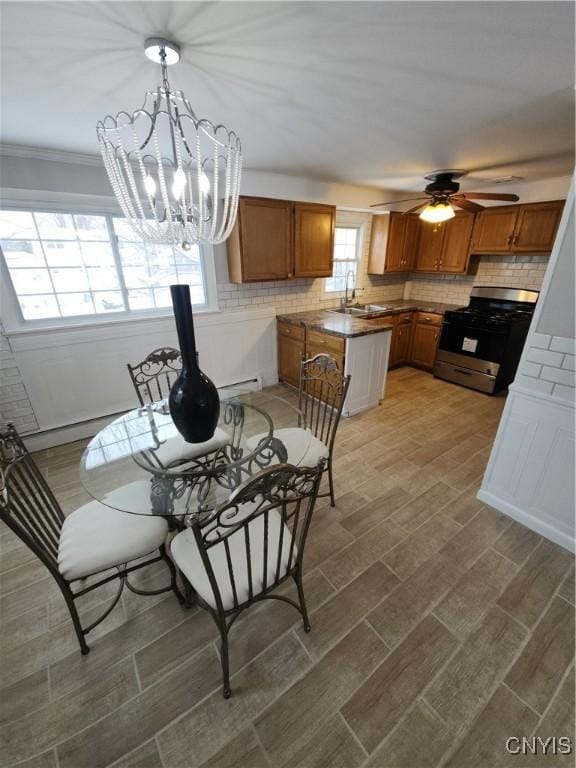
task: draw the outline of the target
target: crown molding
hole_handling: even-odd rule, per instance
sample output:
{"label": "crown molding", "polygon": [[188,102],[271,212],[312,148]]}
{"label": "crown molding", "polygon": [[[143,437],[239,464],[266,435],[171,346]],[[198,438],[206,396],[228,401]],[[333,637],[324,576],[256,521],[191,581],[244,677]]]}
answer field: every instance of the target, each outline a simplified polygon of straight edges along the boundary
{"label": "crown molding", "polygon": [[101,156],[54,149],[45,148],[13,144],[0,143],[0,157],[7,157],[31,159],[43,160],[61,163],[68,163],[77,165],[98,166],[102,165]]}

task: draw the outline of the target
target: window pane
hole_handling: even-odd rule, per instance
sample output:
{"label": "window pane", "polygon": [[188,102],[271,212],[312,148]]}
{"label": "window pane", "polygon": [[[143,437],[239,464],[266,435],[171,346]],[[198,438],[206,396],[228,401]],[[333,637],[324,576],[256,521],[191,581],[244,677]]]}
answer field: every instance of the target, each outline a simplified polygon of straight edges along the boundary
{"label": "window pane", "polygon": [[5,260],[8,267],[41,267],[45,266],[44,256],[39,242],[20,240],[2,240],[1,245]]}
{"label": "window pane", "polygon": [[5,211],[0,211],[0,239],[6,238],[13,239],[37,239],[38,235],[33,220],[32,214],[27,212]]}
{"label": "window pane", "polygon": [[134,243],[132,244],[119,244],[119,250],[122,264],[126,266],[132,266],[141,265],[146,263],[146,251],[143,244]]}
{"label": "window pane", "polygon": [[125,283],[128,288],[133,288],[146,287],[150,285],[150,280],[147,268],[144,266],[140,267],[124,267],[123,272]]}
{"label": "window pane", "polygon": [[[155,288],[154,291],[154,298],[156,307],[161,308],[166,308],[172,306],[171,296],[169,288]],[[191,300],[194,302],[194,299]]]}
{"label": "window pane", "polygon": [[46,239],[65,240],[76,239],[77,235],[74,227],[73,216],[69,214],[55,213],[36,213],[34,215],[41,239]]}
{"label": "window pane", "polygon": [[152,290],[130,290],[128,293],[130,309],[135,310],[152,309],[155,305]]}
{"label": "window pane", "polygon": [[99,242],[83,242],[80,244],[85,266],[95,266],[114,265],[114,259],[112,249],[109,243]]}
{"label": "window pane", "polygon": [[52,267],[80,267],[83,265],[82,254],[78,243],[73,241],[43,241],[42,244],[48,265]]}
{"label": "window pane", "polygon": [[140,242],[140,237],[126,220],[121,218],[113,218],[113,224],[115,233],[119,240],[119,241],[130,242]]}
{"label": "window pane", "polygon": [[69,292],[89,290],[89,286],[87,276],[84,269],[66,268],[52,269],[50,271],[56,292]]}
{"label": "window pane", "polygon": [[29,320],[39,319],[58,318],[60,314],[57,302],[54,294],[42,295],[20,297],[20,305],[24,319]]}
{"label": "window pane", "polygon": [[94,314],[95,312],[90,293],[87,292],[83,293],[69,293],[61,294],[58,298],[61,310],[63,316],[69,316]]}
{"label": "window pane", "polygon": [[93,295],[97,313],[124,311],[124,304],[122,294],[120,291],[109,291],[105,292],[95,292]]}
{"label": "window pane", "polygon": [[51,284],[49,273],[47,269],[11,269],[10,273],[14,287],[18,295],[49,293],[53,292],[52,283]]}
{"label": "window pane", "polygon": [[89,283],[92,290],[118,289],[120,288],[118,276],[115,267],[97,267],[87,269]]}
{"label": "window pane", "polygon": [[150,267],[150,280],[149,284],[153,286],[169,286],[178,282],[178,278],[175,267],[173,266],[165,268],[152,264]]}
{"label": "window pane", "polygon": [[78,238],[82,240],[96,240],[109,241],[108,231],[105,217],[101,216],[81,215],[74,215],[74,221]]}

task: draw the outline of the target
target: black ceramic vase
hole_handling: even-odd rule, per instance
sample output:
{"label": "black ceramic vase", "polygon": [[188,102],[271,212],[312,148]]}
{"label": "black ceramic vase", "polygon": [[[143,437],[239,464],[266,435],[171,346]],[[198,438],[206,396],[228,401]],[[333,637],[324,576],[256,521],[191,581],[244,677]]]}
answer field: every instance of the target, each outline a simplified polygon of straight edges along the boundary
{"label": "black ceramic vase", "polygon": [[180,348],[183,365],[182,371],[170,390],[169,401],[170,414],[177,429],[186,441],[192,443],[204,442],[213,437],[219,419],[220,405],[218,393],[214,383],[198,368],[190,290],[188,285],[172,285],[170,288]]}

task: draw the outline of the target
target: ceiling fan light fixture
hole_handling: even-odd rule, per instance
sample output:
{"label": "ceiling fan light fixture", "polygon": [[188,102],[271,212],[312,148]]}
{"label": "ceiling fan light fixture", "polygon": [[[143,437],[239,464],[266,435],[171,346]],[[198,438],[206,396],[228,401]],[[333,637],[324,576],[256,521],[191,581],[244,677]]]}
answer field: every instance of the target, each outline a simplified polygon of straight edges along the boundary
{"label": "ceiling fan light fixture", "polygon": [[447,202],[433,202],[425,207],[423,211],[419,214],[419,218],[429,223],[437,224],[448,220],[455,217],[455,213],[453,207]]}

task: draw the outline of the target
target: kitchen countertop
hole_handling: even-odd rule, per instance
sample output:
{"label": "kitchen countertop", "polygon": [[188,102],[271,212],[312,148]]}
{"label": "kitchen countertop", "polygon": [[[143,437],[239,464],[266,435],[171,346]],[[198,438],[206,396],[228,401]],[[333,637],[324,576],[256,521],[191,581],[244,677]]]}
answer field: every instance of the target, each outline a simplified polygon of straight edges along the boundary
{"label": "kitchen countertop", "polygon": [[393,330],[393,326],[387,321],[387,317],[405,311],[418,311],[442,314],[446,311],[457,308],[462,305],[455,305],[436,302],[425,302],[416,300],[408,301],[385,301],[385,306],[389,308],[377,317],[370,319],[336,313],[328,310],[321,310],[278,315],[277,320],[317,330],[336,336],[348,338],[361,336]]}

